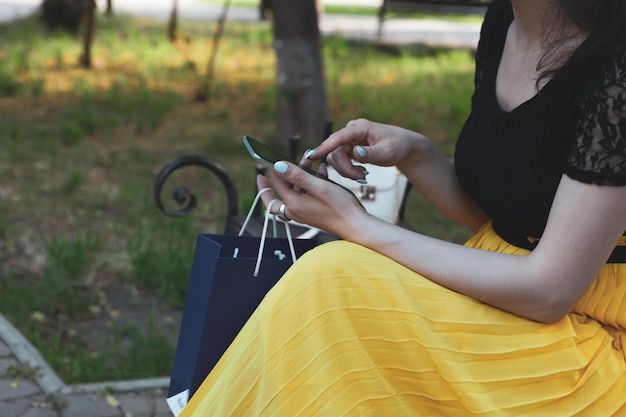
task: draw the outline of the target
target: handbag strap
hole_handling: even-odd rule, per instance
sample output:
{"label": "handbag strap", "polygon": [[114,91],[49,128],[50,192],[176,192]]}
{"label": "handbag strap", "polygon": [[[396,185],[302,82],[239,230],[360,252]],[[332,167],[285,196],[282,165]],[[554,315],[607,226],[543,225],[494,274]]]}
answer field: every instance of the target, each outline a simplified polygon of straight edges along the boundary
{"label": "handbag strap", "polygon": [[[281,201],[277,199],[273,199],[268,205],[265,212],[264,220],[257,259],[253,276],[257,278],[259,270],[266,239],[268,226],[270,216],[273,220],[273,233],[275,237],[277,236],[276,221],[279,220],[276,215],[271,215],[271,209],[274,204]],[[238,236],[243,236],[244,231],[253,215],[254,209],[258,203],[262,194],[272,190],[269,188],[264,188],[257,193],[248,214],[245,219]],[[293,263],[297,260],[297,258],[289,225],[289,221],[283,222],[285,225],[285,229]]]}

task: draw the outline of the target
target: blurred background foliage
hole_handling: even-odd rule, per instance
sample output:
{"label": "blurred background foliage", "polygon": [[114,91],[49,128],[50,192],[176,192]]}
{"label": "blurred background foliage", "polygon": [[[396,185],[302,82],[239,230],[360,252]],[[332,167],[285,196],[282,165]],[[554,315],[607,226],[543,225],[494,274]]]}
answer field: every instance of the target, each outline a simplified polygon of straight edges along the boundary
{"label": "blurred background foliage", "polygon": [[[275,112],[275,60],[270,22],[246,23],[228,22],[220,48],[209,102],[196,103],[194,93],[203,80],[216,22],[180,22],[177,40],[168,40],[163,22],[115,14],[98,19],[89,69],[81,66],[81,33],[47,27],[34,17],[0,25],[0,311],[31,340],[67,383],[85,382],[168,375],[197,232],[221,232],[226,204],[221,186],[210,173],[197,169],[184,170],[169,180],[174,185],[185,184],[199,195],[199,207],[191,217],[173,220],[158,212],[151,197],[154,176],[167,161],[182,155],[198,153],[221,163],[238,186],[241,211],[247,210],[253,196],[255,168],[240,142],[245,133],[263,140],[273,135]],[[452,155],[455,139],[468,112],[473,78],[473,58],[470,51],[428,49],[422,47],[382,48],[331,37],[322,40],[329,111],[337,129],[357,116],[404,126],[430,136],[446,154]],[[439,216],[413,192],[406,215],[415,230],[455,241],[464,241],[467,232]]]}

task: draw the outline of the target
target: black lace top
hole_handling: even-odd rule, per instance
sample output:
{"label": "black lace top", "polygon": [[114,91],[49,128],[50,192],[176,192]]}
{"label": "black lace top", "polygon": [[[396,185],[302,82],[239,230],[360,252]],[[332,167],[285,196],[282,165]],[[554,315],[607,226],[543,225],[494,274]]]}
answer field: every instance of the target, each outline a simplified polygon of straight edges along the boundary
{"label": "black lace top", "polygon": [[581,80],[574,83],[554,77],[535,96],[509,112],[500,109],[496,98],[495,81],[507,31],[513,17],[510,0],[494,0],[485,17],[476,56],[475,92],[472,98],[472,109],[459,137],[455,153],[455,168],[461,184],[491,218],[496,232],[511,243],[526,236],[541,237],[562,174],[583,182],[611,186],[626,186],[626,33],[616,36]]}

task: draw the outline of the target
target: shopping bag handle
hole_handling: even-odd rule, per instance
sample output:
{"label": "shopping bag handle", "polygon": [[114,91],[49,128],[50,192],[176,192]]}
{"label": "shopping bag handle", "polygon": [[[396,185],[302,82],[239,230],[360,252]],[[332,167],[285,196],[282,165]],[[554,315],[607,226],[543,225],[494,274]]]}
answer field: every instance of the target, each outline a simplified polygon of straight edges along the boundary
{"label": "shopping bag handle", "polygon": [[[266,238],[268,225],[271,216],[273,219],[273,233],[276,238],[277,232],[276,223],[277,219],[285,224],[285,229],[293,263],[297,260],[294,246],[288,221],[283,221],[276,216],[271,214],[271,209],[274,204],[281,201],[277,199],[273,199],[268,205],[265,212],[264,220],[257,259],[253,276],[257,278],[259,270]],[[239,233],[239,236],[242,236],[253,214],[255,208],[259,201],[262,194],[271,190],[271,188],[264,188],[258,192],[246,217]]]}
{"label": "shopping bag handle", "polygon": [[259,190],[254,199],[250,209],[244,221],[238,234],[238,236],[242,236],[252,217],[254,213],[255,208],[257,205],[262,195],[266,192],[272,191],[272,189],[270,188],[264,188],[260,190]]}

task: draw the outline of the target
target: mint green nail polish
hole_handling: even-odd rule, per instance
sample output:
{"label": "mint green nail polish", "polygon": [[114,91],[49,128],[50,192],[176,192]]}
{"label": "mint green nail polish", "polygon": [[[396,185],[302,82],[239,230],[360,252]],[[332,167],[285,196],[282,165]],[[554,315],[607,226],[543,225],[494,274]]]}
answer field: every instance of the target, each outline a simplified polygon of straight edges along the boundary
{"label": "mint green nail polish", "polygon": [[364,148],[360,146],[357,146],[356,149],[357,154],[361,157],[364,158],[368,155],[367,154]]}
{"label": "mint green nail polish", "polygon": [[368,181],[363,179],[355,179],[354,181],[360,184],[363,184],[364,185],[368,183]]}
{"label": "mint green nail polish", "polygon": [[274,170],[279,173],[281,174],[285,174],[288,170],[288,164],[282,161],[279,161],[274,164]]}

